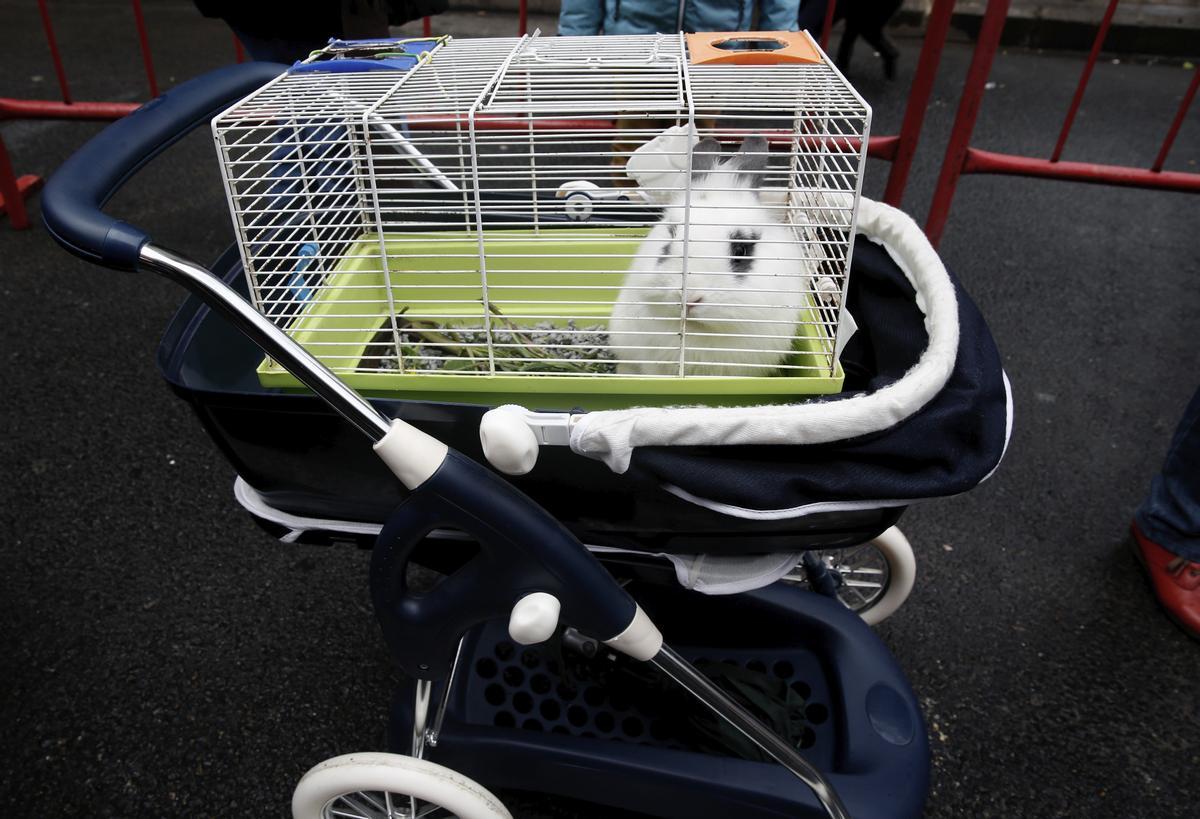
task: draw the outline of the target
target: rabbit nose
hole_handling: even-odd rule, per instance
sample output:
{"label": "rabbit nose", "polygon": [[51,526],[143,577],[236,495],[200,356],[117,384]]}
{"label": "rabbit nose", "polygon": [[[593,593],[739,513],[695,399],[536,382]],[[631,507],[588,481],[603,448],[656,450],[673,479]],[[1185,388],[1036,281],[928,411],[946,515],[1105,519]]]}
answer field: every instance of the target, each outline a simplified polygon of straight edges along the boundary
{"label": "rabbit nose", "polygon": [[695,307],[703,302],[703,296],[696,296],[689,301],[686,306],[686,314],[691,315]]}

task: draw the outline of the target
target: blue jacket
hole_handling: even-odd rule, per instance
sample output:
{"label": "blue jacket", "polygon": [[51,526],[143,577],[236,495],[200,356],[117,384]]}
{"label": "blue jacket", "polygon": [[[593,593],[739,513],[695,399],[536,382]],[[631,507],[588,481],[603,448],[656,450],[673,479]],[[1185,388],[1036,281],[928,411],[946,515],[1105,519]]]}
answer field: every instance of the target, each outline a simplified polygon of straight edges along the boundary
{"label": "blue jacket", "polygon": [[[689,32],[702,31],[740,31],[749,29],[755,0],[562,0],[558,32],[563,35],[632,34],[672,33],[677,31],[679,3],[684,4],[684,30]],[[760,0],[761,11],[758,29],[765,31],[793,31],[797,29],[800,0]]]}

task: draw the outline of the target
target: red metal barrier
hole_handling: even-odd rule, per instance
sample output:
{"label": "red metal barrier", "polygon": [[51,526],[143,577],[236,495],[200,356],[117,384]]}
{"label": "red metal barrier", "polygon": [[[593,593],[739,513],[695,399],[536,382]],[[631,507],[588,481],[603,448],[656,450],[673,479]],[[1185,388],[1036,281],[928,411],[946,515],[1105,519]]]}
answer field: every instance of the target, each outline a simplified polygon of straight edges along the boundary
{"label": "red metal barrier", "polygon": [[[77,102],[73,100],[46,0],[39,0],[39,11],[46,40],[59,85],[62,101],[32,100],[0,98],[0,121],[18,119],[33,120],[56,119],[104,121],[119,119],[137,108],[138,103]],[[13,229],[25,229],[29,223],[24,200],[43,184],[43,180],[34,174],[16,177],[4,142],[0,137],[0,214],[6,214]],[[157,84],[141,7],[139,0],[132,0],[131,4],[151,96],[157,96]]]}
{"label": "red metal barrier", "polygon": [[1050,159],[1051,162],[1056,162],[1060,159],[1079,107],[1083,98],[1104,40],[1105,40],[1118,4],[1120,0],[1110,0],[1079,81],[1075,92],[1068,109],[1061,131]]}
{"label": "red metal barrier", "polygon": [[988,151],[973,147],[970,143],[993,59],[998,48],[1010,0],[990,0],[987,6],[924,230],[936,246],[943,234],[959,179],[963,174],[985,173],[1054,179],[1104,185],[1200,193],[1200,173],[1163,171],[1163,166],[1200,85],[1200,70],[1193,70],[1191,80],[1154,161],[1149,168],[1073,161],[1062,161],[1061,157],[1119,2],[1110,0],[1100,24],[1078,84],[1070,102],[1054,149],[1048,159]]}
{"label": "red metal barrier", "polygon": [[72,102],[66,76],[57,42],[45,0],[39,0],[39,9],[44,31],[60,88],[63,102],[68,103]]}
{"label": "red metal barrier", "polygon": [[1200,87],[1200,69],[1194,69],[1191,81],[1187,90],[1184,95],[1175,117],[1161,146],[1158,154],[1151,168],[1152,172],[1161,172],[1167,156],[1172,146],[1187,113],[1196,96],[1198,87]]}
{"label": "red metal barrier", "polygon": [[[912,160],[918,141],[954,5],[953,0],[935,0],[928,22],[928,28],[914,77],[901,130],[898,135],[876,135],[869,139],[867,156],[893,162],[884,199],[891,204],[900,205]],[[61,56],[45,0],[39,0],[39,7],[49,49],[64,101],[0,99],[0,120],[22,119],[115,120],[138,108],[137,103],[74,102],[71,97]],[[2,141],[0,139],[0,214],[7,210],[11,226],[20,229],[28,225],[23,199],[40,186],[40,178],[30,175],[16,178]],[[140,0],[130,0],[149,87],[155,93],[158,87]],[[830,0],[823,26],[822,39],[827,42],[837,0]],[[523,0],[519,6],[519,28],[523,34],[527,27],[527,1]],[[241,43],[233,37],[235,56],[239,62],[246,58]],[[423,31],[428,35],[431,29],[430,17],[422,20]],[[613,127],[611,123],[599,124],[595,127]],[[553,123],[538,123],[543,127],[553,127]],[[493,127],[504,127],[503,123],[495,123]]]}
{"label": "red metal barrier", "polygon": [[[65,102],[0,98],[0,121],[17,119],[32,120],[60,119],[90,121],[111,121],[121,118],[139,107],[138,103],[78,102]],[[11,226],[15,229],[25,229],[29,224],[24,200],[42,186],[44,179],[35,175],[26,175],[16,179],[3,139],[0,137],[0,215],[7,213]]]}
{"label": "red metal barrier", "polygon": [[0,140],[0,215],[8,213],[10,221],[14,228],[21,229],[28,226],[28,221],[24,206],[24,198],[36,191],[43,183],[42,178],[35,175],[26,175],[19,178],[15,176],[7,150],[2,140]]}
{"label": "red metal barrier", "polygon": [[828,0],[820,34],[819,41],[822,50],[828,51],[828,43],[830,34],[834,20],[837,4],[837,0]]}
{"label": "red metal barrier", "polygon": [[886,203],[899,208],[902,200],[912,162],[921,133],[927,108],[937,74],[954,7],[955,0],[934,0],[927,22],[924,41],[908,97],[891,169],[883,198]]}
{"label": "red metal barrier", "polygon": [[140,0],[131,0],[132,8],[145,70],[147,76],[150,99],[156,98],[159,94],[157,82],[150,47]]}

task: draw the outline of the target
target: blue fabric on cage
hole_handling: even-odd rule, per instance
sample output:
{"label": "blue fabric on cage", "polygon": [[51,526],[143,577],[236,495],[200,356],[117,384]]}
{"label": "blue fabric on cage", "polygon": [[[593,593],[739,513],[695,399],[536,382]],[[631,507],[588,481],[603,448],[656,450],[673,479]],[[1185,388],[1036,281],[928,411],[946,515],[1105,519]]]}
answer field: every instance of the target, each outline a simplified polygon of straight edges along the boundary
{"label": "blue fabric on cage", "polygon": [[[408,71],[419,65],[421,56],[435,48],[440,42],[439,38],[410,39],[406,38],[347,40],[331,38],[328,47],[335,50],[330,59],[321,59],[311,62],[297,61],[288,70],[288,74],[307,73],[355,73],[388,70]],[[386,57],[369,56],[365,57],[349,57],[338,54],[336,50],[352,49],[357,46],[365,50],[377,49],[391,55]]]}

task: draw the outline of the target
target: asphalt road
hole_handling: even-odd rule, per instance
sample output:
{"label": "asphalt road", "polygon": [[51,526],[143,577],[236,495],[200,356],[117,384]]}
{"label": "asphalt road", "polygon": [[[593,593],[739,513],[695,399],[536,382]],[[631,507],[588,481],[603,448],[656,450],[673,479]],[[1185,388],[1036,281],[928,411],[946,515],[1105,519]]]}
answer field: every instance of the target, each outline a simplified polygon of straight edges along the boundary
{"label": "asphalt road", "polygon": [[[392,671],[371,615],[363,551],[280,545],[254,527],[232,498],[233,473],[184,406],[162,384],[152,362],[158,336],[183,294],[167,282],[93,269],[59,251],[39,228],[16,233],[0,222],[0,408],[0,813],[45,816],[284,815],[295,779],[314,762],[337,753],[381,747]],[[920,574],[912,600],[879,631],[910,675],[929,720],[935,767],[928,816],[1195,817],[1200,797],[1200,650],[1160,614],[1128,550],[1127,523],[1200,376],[1200,250],[1196,200],[1183,195],[1005,178],[970,177],[961,184],[942,250],[992,324],[1014,386],[1017,425],[1006,463],[991,481],[965,496],[912,508],[902,522],[918,551]],[[1177,64],[1100,64],[1068,147],[1068,158],[1147,164],[1189,79]],[[109,210],[150,229],[161,243],[209,259],[231,239],[211,145],[202,133],[176,146],[114,201]],[[1009,51],[998,56],[975,142],[996,150],[1048,154],[1081,64],[1080,56]],[[73,90],[79,99],[139,99],[144,93],[127,3],[54,2]],[[223,63],[233,55],[227,32],[180,1],[146,8],[164,86]],[[54,83],[33,4],[0,0],[6,38],[0,96],[53,97]],[[957,43],[948,49],[905,205],[920,217],[926,209],[970,49]],[[100,125],[5,122],[2,133],[19,172],[48,174]],[[866,48],[860,48],[851,76],[876,108],[876,133],[895,132],[919,42],[905,38],[899,81],[888,84]],[[1195,171],[1200,160],[1200,112],[1192,110],[1167,167]],[[520,795],[511,804],[521,817],[615,815]],[[509,19],[470,14],[447,17],[446,32],[511,31]],[[872,162],[865,189],[879,196],[888,166]]]}

